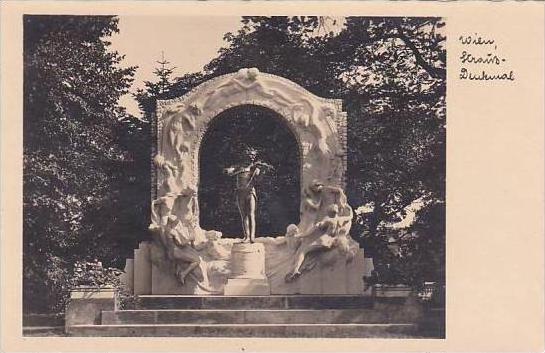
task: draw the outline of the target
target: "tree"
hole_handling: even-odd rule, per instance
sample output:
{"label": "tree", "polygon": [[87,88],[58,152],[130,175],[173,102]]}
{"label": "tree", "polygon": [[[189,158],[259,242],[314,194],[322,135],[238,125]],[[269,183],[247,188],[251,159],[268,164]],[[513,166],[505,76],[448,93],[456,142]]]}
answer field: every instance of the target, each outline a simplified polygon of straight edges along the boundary
{"label": "tree", "polygon": [[157,82],[148,81],[144,81],[145,89],[139,88],[134,96],[137,101],[145,119],[149,120],[153,111],[154,112],[156,100],[160,97],[165,98],[169,97],[169,92],[173,83],[172,76],[176,67],[170,66],[170,62],[165,59],[164,52],[161,52],[161,60],[155,62],[160,65],[154,69],[153,73],[157,78]]}
{"label": "tree", "polygon": [[[418,214],[414,223],[404,231],[394,246],[396,251],[384,251],[381,255],[380,261],[376,266],[381,274],[380,282],[392,284],[405,283],[420,287],[426,282],[445,283],[445,272],[444,268],[445,254],[445,202],[433,202],[424,206]],[[391,246],[384,237],[377,237],[373,240],[384,243],[383,247],[387,248]]]}
{"label": "tree", "polygon": [[156,62],[161,66],[155,69],[154,74],[159,78],[159,82],[157,83],[158,87],[158,93],[162,94],[165,93],[168,87],[172,85],[171,78],[174,71],[175,67],[169,67],[170,62],[166,60],[164,56],[164,52],[162,52],[162,56],[161,60]]}
{"label": "tree", "polygon": [[117,32],[117,18],[110,16],[43,16],[25,15],[24,20],[24,190],[23,197],[24,229],[23,233],[24,243],[24,306],[26,310],[59,310],[67,290],[66,283],[75,262],[99,257],[108,264],[119,264],[133,248],[126,244],[127,234],[120,234],[119,209],[123,204],[123,195],[119,187],[123,182],[120,167],[127,159],[126,153],[116,145],[118,120],[127,115],[117,103],[120,96],[126,93],[135,71],[134,67],[121,68],[123,57],[109,48],[110,43],[105,39]]}

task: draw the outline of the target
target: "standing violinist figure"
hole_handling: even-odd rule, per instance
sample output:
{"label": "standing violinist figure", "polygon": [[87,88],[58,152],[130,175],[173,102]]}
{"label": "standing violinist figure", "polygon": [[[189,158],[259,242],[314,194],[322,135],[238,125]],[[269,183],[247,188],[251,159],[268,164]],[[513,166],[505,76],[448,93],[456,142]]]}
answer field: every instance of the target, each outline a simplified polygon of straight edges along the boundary
{"label": "standing violinist figure", "polygon": [[247,147],[244,152],[247,160],[247,165],[240,167],[231,167],[224,170],[227,175],[232,176],[236,176],[236,193],[237,203],[242,222],[242,226],[244,234],[243,242],[248,242],[253,243],[255,239],[256,223],[255,216],[256,212],[257,196],[255,188],[256,179],[261,173],[263,169],[273,169],[272,165],[257,160],[257,152],[254,148]]}

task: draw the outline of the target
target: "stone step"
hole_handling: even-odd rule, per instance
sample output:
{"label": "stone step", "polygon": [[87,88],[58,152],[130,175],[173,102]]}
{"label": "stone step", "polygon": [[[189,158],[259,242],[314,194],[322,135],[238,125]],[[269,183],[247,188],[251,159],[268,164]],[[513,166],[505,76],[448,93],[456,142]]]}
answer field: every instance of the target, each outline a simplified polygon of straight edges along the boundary
{"label": "stone step", "polygon": [[189,309],[185,310],[136,310],[102,311],[102,324],[207,324],[312,324],[372,323],[390,323],[407,322],[407,318],[391,312],[368,309],[258,309],[251,310],[216,309]]}
{"label": "stone step", "polygon": [[126,325],[77,325],[71,326],[68,335],[73,336],[93,336],[125,337],[130,336],[139,337],[143,336],[174,337],[342,337],[365,338],[377,337],[386,338],[414,338],[418,333],[418,326],[414,324],[281,324],[230,324],[226,325],[208,324],[141,324]]}
{"label": "stone step", "polygon": [[34,327],[60,326],[64,326],[64,316],[57,314],[23,314],[23,326]]}
{"label": "stone step", "polygon": [[23,326],[23,336],[27,337],[28,336],[36,336],[40,337],[49,336],[64,336],[65,326]]}
{"label": "stone step", "polygon": [[137,309],[142,309],[365,309],[373,307],[373,298],[367,296],[355,295],[304,295],[284,296],[280,295],[264,296],[203,296],[181,295],[142,295],[138,297]]}

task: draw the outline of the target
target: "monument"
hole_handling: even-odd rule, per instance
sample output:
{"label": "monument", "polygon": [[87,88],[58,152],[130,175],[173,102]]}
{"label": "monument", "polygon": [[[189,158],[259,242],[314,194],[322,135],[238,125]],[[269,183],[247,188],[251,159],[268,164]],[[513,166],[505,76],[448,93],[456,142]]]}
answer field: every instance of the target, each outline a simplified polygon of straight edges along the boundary
{"label": "monument", "polygon": [[[317,97],[289,80],[251,68],[218,77],[202,84],[180,98],[158,102],[154,126],[157,138],[152,157],[151,241],[141,242],[132,259],[127,259],[123,281],[129,291],[138,297],[134,309],[120,309],[116,304],[114,291],[73,291],[66,317],[66,332],[71,335],[90,336],[236,336],[295,337],[373,337],[383,334],[403,336],[415,329],[416,312],[403,304],[377,302],[365,288],[363,278],[370,275],[373,265],[350,235],[353,213],[344,191],[346,167],[346,116],[338,100]],[[275,170],[249,147],[244,151],[246,159],[237,165],[225,168],[224,173],[232,177],[233,193],[239,211],[242,233],[236,238],[223,237],[218,229],[202,229],[199,219],[199,160],[202,139],[212,121],[227,109],[253,105],[267,108],[277,113],[285,126],[296,137],[300,160],[300,188],[299,223],[287,225],[285,233],[256,236],[256,200],[260,192],[260,177]]]}
{"label": "monument", "polygon": [[[153,149],[153,162],[152,209],[150,230],[154,241],[142,243],[136,252],[134,260],[127,263],[134,278],[128,280],[135,294],[248,295],[344,294],[364,294],[363,277],[371,271],[370,262],[366,262],[363,251],[349,235],[353,213],[344,192],[346,167],[346,114],[342,110],[342,101],[317,97],[291,81],[274,75],[263,73],[255,68],[248,68],[210,80],[181,97],[158,102],[155,119],[156,145]],[[199,155],[202,139],[211,121],[228,108],[245,105],[256,105],[270,109],[279,114],[285,126],[293,132],[300,150],[301,166],[300,174],[301,186],[300,223],[288,225],[285,233],[256,238],[256,185],[261,174],[270,171],[272,166],[258,158],[256,151],[249,147],[244,151],[247,163],[227,168],[223,171],[235,179],[233,183],[243,231],[238,239],[222,238],[222,233],[214,229],[201,229],[199,222],[198,194],[199,184]]]}

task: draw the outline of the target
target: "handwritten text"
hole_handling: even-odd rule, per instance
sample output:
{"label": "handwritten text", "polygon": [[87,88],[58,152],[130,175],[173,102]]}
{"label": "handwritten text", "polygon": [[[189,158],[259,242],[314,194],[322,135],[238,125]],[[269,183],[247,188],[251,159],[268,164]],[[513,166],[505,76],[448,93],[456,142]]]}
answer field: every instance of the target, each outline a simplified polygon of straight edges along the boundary
{"label": "handwritten text", "polygon": [[459,56],[459,61],[462,65],[459,76],[459,80],[480,81],[515,81],[515,72],[508,67],[508,60],[501,53],[498,49],[498,43],[496,39],[484,36],[477,33],[469,35],[460,35],[458,39],[460,43],[465,47]]}

